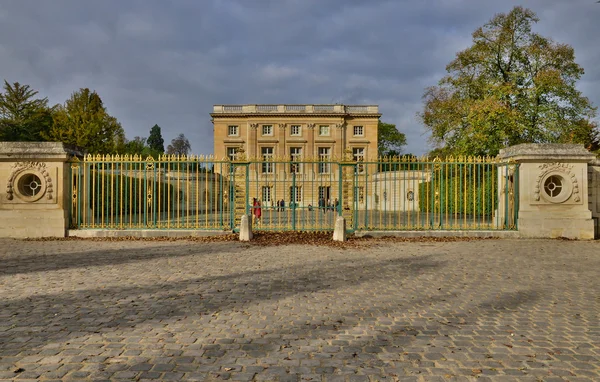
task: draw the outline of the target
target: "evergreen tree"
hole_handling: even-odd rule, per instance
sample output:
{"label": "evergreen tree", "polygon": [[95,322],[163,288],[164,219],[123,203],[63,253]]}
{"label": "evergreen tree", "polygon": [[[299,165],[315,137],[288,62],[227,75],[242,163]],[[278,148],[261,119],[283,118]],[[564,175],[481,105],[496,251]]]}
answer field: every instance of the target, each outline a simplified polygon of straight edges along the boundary
{"label": "evergreen tree", "polygon": [[0,141],[41,141],[45,140],[42,136],[43,133],[49,130],[52,124],[52,109],[48,107],[48,102],[47,98],[36,98],[38,92],[30,88],[30,85],[22,85],[17,82],[10,84],[4,80],[4,93],[0,93]]}
{"label": "evergreen tree", "polygon": [[389,156],[399,156],[403,147],[407,143],[405,134],[398,131],[395,124],[387,123],[380,121],[378,123],[378,157]]}
{"label": "evergreen tree", "polygon": [[54,123],[46,137],[50,140],[73,144],[85,148],[90,153],[96,153],[105,154],[123,152],[125,145],[125,138],[123,129],[115,117],[109,115],[106,110],[100,97],[95,91],[91,91],[87,88],[83,88],[76,92],[62,105],[57,107],[54,117]]}
{"label": "evergreen tree", "polygon": [[162,154],[165,152],[164,145],[164,140],[161,133],[161,127],[156,124],[150,129],[150,134],[146,142],[149,147],[153,153],[158,154]]}

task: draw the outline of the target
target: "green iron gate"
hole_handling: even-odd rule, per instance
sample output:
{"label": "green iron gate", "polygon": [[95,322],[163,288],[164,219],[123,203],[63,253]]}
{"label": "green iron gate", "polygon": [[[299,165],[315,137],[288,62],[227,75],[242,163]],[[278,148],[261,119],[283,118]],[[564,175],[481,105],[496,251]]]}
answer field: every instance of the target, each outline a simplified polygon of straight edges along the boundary
{"label": "green iron gate", "polygon": [[[275,231],[333,231],[337,216],[345,216],[349,231],[364,230],[512,230],[517,228],[518,194],[518,164],[499,162],[496,158],[462,157],[430,160],[416,157],[384,158],[374,162],[336,161],[323,159],[219,161],[203,157],[162,156],[157,159],[134,156],[91,156],[71,163],[71,227],[78,229],[210,229],[235,230],[244,214],[254,217],[254,230]],[[260,203],[260,219],[253,203],[254,198]]]}

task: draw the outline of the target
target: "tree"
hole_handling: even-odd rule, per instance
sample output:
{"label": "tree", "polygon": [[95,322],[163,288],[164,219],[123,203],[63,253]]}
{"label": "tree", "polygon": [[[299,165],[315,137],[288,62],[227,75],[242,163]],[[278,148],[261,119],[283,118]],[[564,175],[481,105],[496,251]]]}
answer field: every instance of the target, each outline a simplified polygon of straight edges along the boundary
{"label": "tree", "polygon": [[0,93],[0,141],[39,141],[44,140],[42,134],[50,129],[52,122],[52,109],[48,106],[48,102],[47,98],[36,98],[38,92],[30,88],[30,85],[22,85],[17,82],[10,84],[4,80],[4,93]]}
{"label": "tree", "polygon": [[164,140],[161,133],[161,127],[156,124],[150,129],[150,134],[147,140],[147,143],[152,152],[158,154],[162,154],[165,152],[164,147]]}
{"label": "tree", "polygon": [[453,154],[452,153],[447,147],[437,147],[427,153],[428,158],[434,158],[438,157],[441,158],[445,158]]}
{"label": "tree", "polygon": [[147,141],[145,137],[136,136],[133,140],[129,140],[125,142],[123,153],[133,155],[138,154],[145,158],[151,154],[151,148],[147,145]]}
{"label": "tree", "polygon": [[448,74],[435,86],[426,89],[424,96],[424,110],[419,116],[431,135],[431,139],[435,145],[444,147],[455,154],[484,155],[496,155],[502,147],[522,143],[584,143],[588,149],[597,149],[598,145],[594,135],[596,126],[593,120],[597,110],[576,88],[576,83],[585,72],[574,60],[574,50],[570,45],[557,43],[532,31],[532,24],[539,20],[532,11],[521,7],[515,7],[507,14],[498,14],[473,33],[473,45],[457,54],[456,58],[446,67]]}
{"label": "tree", "polygon": [[387,123],[380,121],[378,123],[378,157],[389,156],[399,156],[401,153],[402,147],[406,145],[406,138],[405,134],[398,131],[395,124]]}
{"label": "tree", "polygon": [[115,153],[124,151],[125,141],[124,131],[115,117],[109,115],[106,110],[100,97],[95,91],[91,91],[87,88],[83,88],[76,92],[62,105],[58,107],[54,115],[54,123],[47,136],[49,140],[62,142],[86,148],[89,153]]}
{"label": "tree", "polygon": [[187,155],[191,150],[191,146],[188,139],[186,138],[184,134],[179,134],[179,136],[173,139],[167,149],[167,154],[183,155]]}

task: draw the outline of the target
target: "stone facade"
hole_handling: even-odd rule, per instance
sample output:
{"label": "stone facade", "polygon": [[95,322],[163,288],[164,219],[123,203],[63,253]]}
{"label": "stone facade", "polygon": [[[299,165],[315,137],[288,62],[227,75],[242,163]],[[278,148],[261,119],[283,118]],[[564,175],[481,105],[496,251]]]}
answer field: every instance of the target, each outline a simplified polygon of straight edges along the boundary
{"label": "stone facade", "polygon": [[588,204],[588,164],[595,160],[595,155],[587,151],[582,145],[572,144],[521,144],[500,151],[500,158],[507,160],[512,160],[519,164],[518,188],[519,194],[518,225],[519,235],[523,237],[546,237],[555,238],[562,237],[576,239],[594,239],[594,224]]}
{"label": "stone facade", "polygon": [[68,226],[68,213],[71,196],[67,188],[69,181],[69,166],[67,162],[73,155],[82,156],[81,150],[60,143],[50,142],[0,142],[0,182],[4,188],[0,196],[0,237],[64,237]]}
{"label": "stone facade", "polygon": [[410,170],[406,171],[400,171],[380,172],[373,175],[374,188],[374,192],[372,196],[372,205],[376,210],[385,211],[411,211],[415,212],[419,210],[420,194],[420,185],[431,180],[431,172],[415,170]]}
{"label": "stone facade", "polygon": [[[270,157],[274,161],[266,174],[258,164],[252,164],[248,172],[252,189],[261,190],[265,187],[274,190],[269,193],[269,200],[263,200],[262,204],[282,199],[288,202],[292,199],[289,189],[292,177],[289,161],[293,159],[313,161],[310,163],[304,163],[297,168],[295,175],[297,181],[312,187],[302,186],[302,197],[296,203],[301,206],[317,206],[320,195],[333,200],[339,196],[339,173],[346,177],[349,169],[340,170],[336,165],[326,166],[328,171],[323,171],[315,161],[319,160],[332,161],[377,160],[377,141],[379,114],[378,106],[366,105],[351,106],[347,105],[215,105],[211,115],[214,128],[214,155],[217,160],[247,158],[256,162]],[[366,195],[372,195],[372,190],[359,187],[356,192],[359,204],[365,204]],[[377,165],[373,164],[360,169],[362,174],[374,174],[377,170]],[[264,199],[260,193],[247,196]],[[286,183],[285,187],[276,187],[273,185]]]}
{"label": "stone facade", "polygon": [[217,159],[231,157],[232,149],[242,149],[248,157],[261,158],[264,152],[262,148],[272,148],[274,157],[291,158],[290,148],[301,148],[300,155],[305,158],[319,158],[319,148],[330,149],[330,158],[343,158],[347,149],[364,149],[364,158],[377,158],[377,128],[380,115],[378,106],[312,105],[215,105],[211,115],[214,128],[214,154]]}

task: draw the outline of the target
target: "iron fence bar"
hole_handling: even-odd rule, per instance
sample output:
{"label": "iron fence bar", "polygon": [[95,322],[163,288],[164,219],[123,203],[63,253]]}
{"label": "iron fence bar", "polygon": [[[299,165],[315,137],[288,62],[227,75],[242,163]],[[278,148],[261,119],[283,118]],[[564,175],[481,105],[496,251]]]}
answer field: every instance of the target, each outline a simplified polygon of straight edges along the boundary
{"label": "iron fence bar", "polygon": [[515,163],[514,175],[514,179],[515,179],[513,187],[513,191],[514,215],[513,217],[514,221],[514,229],[518,231],[518,224],[519,198],[519,192],[520,188],[519,184],[520,180],[520,170],[519,172],[520,165]]}
{"label": "iron fence bar", "polygon": [[82,192],[81,193],[82,185],[82,177],[81,175],[83,163],[80,162],[77,167],[77,183],[76,187],[77,197],[77,228],[81,227],[82,223],[82,213],[81,208],[82,200],[81,196]]}
{"label": "iron fence bar", "polygon": [[505,209],[504,218],[504,225],[505,229],[509,228],[509,180],[508,176],[509,170],[509,166],[507,163],[504,167],[504,175],[503,179],[504,183],[504,198],[505,200],[504,205]]}
{"label": "iron fence bar", "polygon": [[[217,227],[234,229],[241,213],[249,214],[252,207],[248,199],[252,192],[261,202],[262,216],[260,229],[279,230],[331,230],[336,216],[345,216],[349,222],[349,229],[468,229],[517,229],[519,168],[517,164],[492,161],[486,158],[419,160],[405,158],[371,162],[274,160],[268,163],[272,171],[262,171],[261,161],[234,163],[229,161],[215,162],[183,157],[164,157],[159,160],[112,156],[86,158],[70,169],[70,186],[73,194],[69,211],[70,221],[78,228],[188,228],[204,229]],[[281,208],[275,200],[283,199],[287,206]]]}
{"label": "iron fence bar", "polygon": [[296,174],[294,171],[292,174],[292,185],[290,199],[291,199],[290,203],[291,205],[290,206],[292,214],[292,230],[296,231],[296,206],[298,198],[297,199],[297,194],[298,190],[296,188]]}

